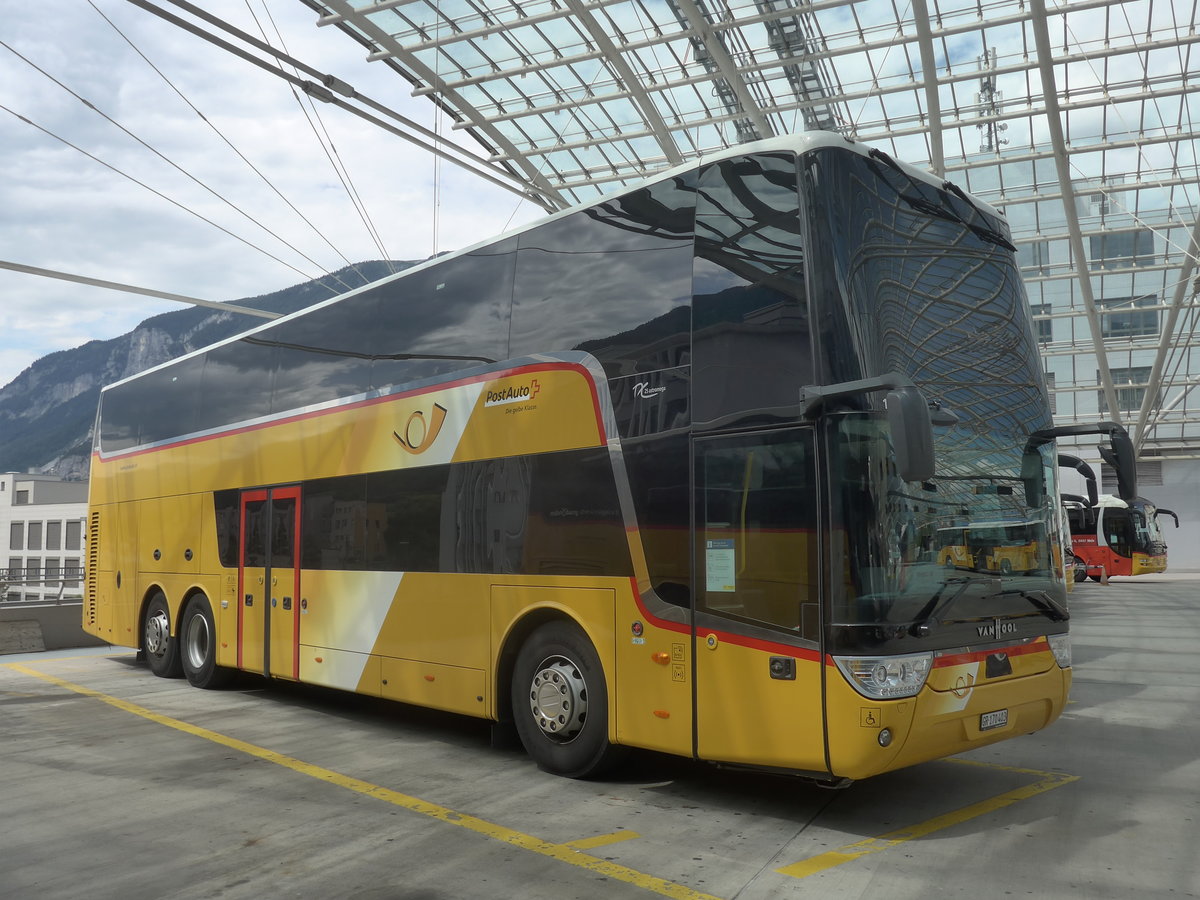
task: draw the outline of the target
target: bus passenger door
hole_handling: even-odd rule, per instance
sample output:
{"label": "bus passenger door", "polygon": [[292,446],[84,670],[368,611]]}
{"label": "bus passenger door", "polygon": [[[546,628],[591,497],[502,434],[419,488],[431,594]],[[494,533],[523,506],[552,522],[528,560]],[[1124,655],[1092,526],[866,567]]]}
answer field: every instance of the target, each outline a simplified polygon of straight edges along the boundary
{"label": "bus passenger door", "polygon": [[298,679],[299,607],[300,603],[299,530],[300,487],[289,487],[243,492],[241,499],[241,542],[239,566],[238,668],[278,677]]}
{"label": "bus passenger door", "polygon": [[792,428],[695,440],[695,630],[696,754],[703,759],[816,771],[825,771],[820,633],[819,512],[813,428]]}

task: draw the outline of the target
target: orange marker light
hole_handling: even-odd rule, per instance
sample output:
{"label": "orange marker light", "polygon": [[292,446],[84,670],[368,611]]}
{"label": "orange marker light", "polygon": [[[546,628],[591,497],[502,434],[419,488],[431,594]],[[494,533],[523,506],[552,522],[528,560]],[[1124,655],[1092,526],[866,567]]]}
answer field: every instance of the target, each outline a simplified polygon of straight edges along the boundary
{"label": "orange marker light", "polygon": [[665,710],[654,710],[653,713],[656,717],[663,719],[668,719],[670,715],[669,711]]}
{"label": "orange marker light", "polygon": [[315,657],[315,662],[317,663],[321,663],[323,662],[323,658],[321,657]]}
{"label": "orange marker light", "polygon": [[435,676],[433,675],[425,675],[424,678],[427,682],[431,682],[435,681]]}
{"label": "orange marker light", "polygon": [[658,664],[665,665],[670,661],[670,655],[666,652],[656,652],[651,655],[652,660]]}

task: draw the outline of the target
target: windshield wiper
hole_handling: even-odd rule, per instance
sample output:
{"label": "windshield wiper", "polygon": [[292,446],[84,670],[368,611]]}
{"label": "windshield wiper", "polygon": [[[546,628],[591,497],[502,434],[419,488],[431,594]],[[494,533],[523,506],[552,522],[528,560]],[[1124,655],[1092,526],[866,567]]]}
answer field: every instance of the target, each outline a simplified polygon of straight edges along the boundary
{"label": "windshield wiper", "polygon": [[1023,590],[1001,592],[1006,594],[1015,593],[1027,600],[1053,621],[1066,621],[1071,618],[1068,609],[1052,598],[1046,591],[1040,590],[1027,591]]}
{"label": "windshield wiper", "polygon": [[[946,578],[941,586],[918,613],[909,629],[910,634],[916,637],[925,637],[931,633],[942,611],[947,608],[954,602],[972,585],[982,585],[999,586],[999,579],[987,577],[965,575]],[[958,590],[943,598],[943,593],[954,584]]]}
{"label": "windshield wiper", "polygon": [[[909,629],[909,633],[916,637],[927,637],[940,621],[940,614],[959,598],[972,585],[982,585],[999,586],[1000,582],[997,578],[966,575],[948,578],[918,613]],[[1052,621],[1067,621],[1070,617],[1069,611],[1045,591],[1037,590],[1010,589],[997,591],[996,596],[1016,594],[1029,602]],[[952,585],[957,588],[953,593],[943,596]]]}
{"label": "windshield wiper", "polygon": [[[946,203],[932,200],[922,196],[913,196],[902,193],[898,195],[914,209],[929,215],[962,225],[982,240],[1002,247],[1012,252],[1016,252],[1016,247],[1001,233],[993,228],[967,221]],[[919,193],[922,187],[936,189],[931,185],[921,182],[899,165],[895,160],[882,150],[875,148],[870,151],[869,156],[883,163],[906,179]],[[964,202],[980,218],[984,217],[982,210],[961,188],[949,181],[943,181],[942,190],[952,194]]]}
{"label": "windshield wiper", "polygon": [[[965,225],[980,238],[1003,247],[1012,252],[1016,252],[1016,247],[999,232],[986,226],[970,223],[963,221]],[[982,218],[982,212],[973,200],[956,185],[946,180],[943,185],[943,189],[952,193],[964,202]]]}

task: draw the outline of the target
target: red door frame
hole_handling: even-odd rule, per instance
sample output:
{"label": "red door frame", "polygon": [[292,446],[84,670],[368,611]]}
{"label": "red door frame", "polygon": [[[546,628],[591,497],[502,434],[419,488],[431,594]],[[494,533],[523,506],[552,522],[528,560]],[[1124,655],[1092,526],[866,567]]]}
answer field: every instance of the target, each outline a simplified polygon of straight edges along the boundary
{"label": "red door frame", "polygon": [[301,488],[297,485],[288,487],[249,490],[241,492],[239,511],[237,652],[237,667],[243,669],[243,620],[245,604],[244,584],[245,561],[246,509],[247,503],[264,502],[268,503],[266,561],[264,580],[265,595],[262,599],[264,614],[263,634],[265,643],[264,662],[265,674],[270,674],[270,660],[269,645],[271,640],[270,619],[270,592],[271,555],[274,549],[270,545],[271,507],[276,499],[291,499],[295,500],[292,542],[293,602],[292,677],[299,681],[299,644],[301,601],[300,594],[301,550]]}

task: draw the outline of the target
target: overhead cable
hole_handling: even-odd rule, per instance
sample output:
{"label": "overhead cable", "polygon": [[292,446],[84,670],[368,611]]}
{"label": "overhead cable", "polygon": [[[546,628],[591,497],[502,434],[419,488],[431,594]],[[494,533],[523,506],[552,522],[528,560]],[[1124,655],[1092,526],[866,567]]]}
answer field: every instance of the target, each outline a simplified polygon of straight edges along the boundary
{"label": "overhead cable", "polygon": [[[30,60],[1,39],[0,45],[68,93],[81,103],[104,119],[220,201],[287,247],[327,275],[331,274],[323,266],[251,215],[169,158],[153,146],[108,115],[91,102]],[[333,275],[348,291],[352,287]]]}
{"label": "overhead cable", "polygon": [[[339,107],[474,174],[496,186],[529,199],[551,212],[558,207],[523,182],[511,176],[502,178],[482,159],[395,111],[360,94],[350,85],[332,75],[320,72],[183,0],[167,0],[175,5],[264,52],[318,79],[321,83],[303,79],[224,40],[146,0],[126,0],[132,4],[177,26],[291,83],[312,97]],[[352,99],[400,124],[401,128],[346,101],[342,97]]]}
{"label": "overhead cable", "polygon": [[315,280],[316,276],[311,275],[283,260],[261,247],[159,191],[69,141],[8,107],[0,104],[0,109],[87,157],[165,200],[178,208],[208,224],[297,273],[307,280]]}
{"label": "overhead cable", "polygon": [[[292,95],[322,148],[381,257],[387,264],[390,273],[395,273],[390,257],[361,197],[356,189],[348,169],[343,162],[311,96],[308,97],[308,104],[311,110],[311,116],[297,93],[294,85],[289,85]],[[250,4],[250,0],[245,0],[246,8],[265,39],[266,32]],[[281,33],[266,7],[264,1],[264,11],[268,17],[285,52],[287,48]],[[316,125],[320,126],[319,133]]]}
{"label": "overhead cable", "polygon": [[277,196],[347,265],[358,271],[354,263],[329,240],[327,236],[292,203],[266,175],[251,162],[213,122],[200,111],[166,75],[153,63],[121,29],[98,8],[92,0],[88,0],[89,4],[113,29],[180,98]]}

